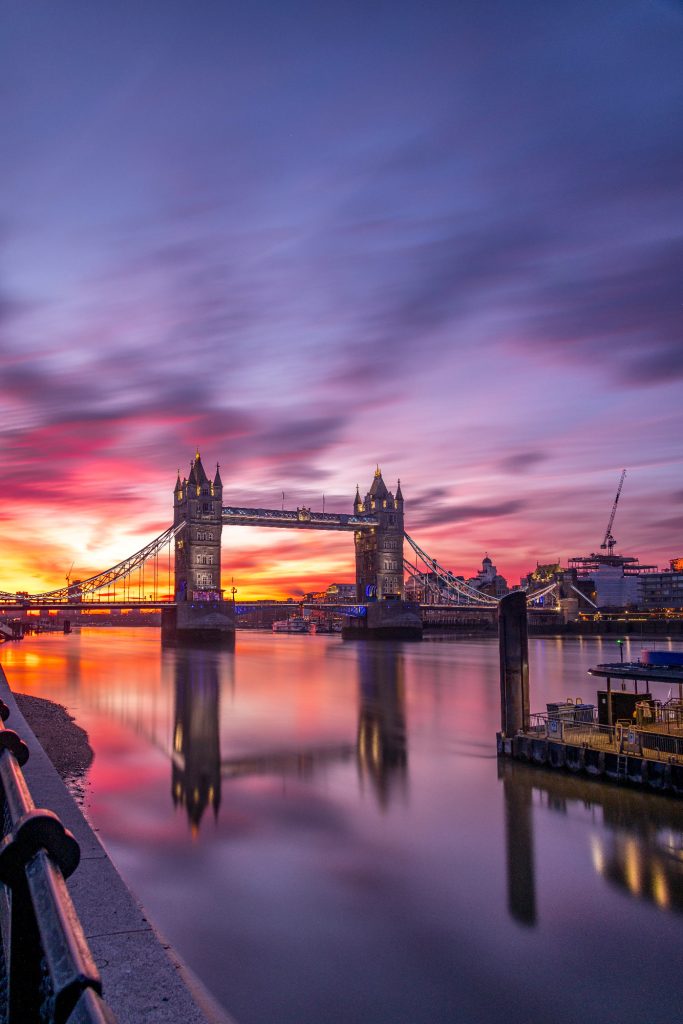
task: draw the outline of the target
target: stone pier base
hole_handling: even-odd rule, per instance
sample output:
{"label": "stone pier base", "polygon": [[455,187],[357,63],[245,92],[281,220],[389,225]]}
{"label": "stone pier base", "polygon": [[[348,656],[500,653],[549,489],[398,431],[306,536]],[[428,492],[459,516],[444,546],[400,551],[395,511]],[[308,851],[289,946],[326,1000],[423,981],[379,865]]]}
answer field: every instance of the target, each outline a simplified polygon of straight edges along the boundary
{"label": "stone pier base", "polygon": [[422,640],[422,622],[419,612],[419,604],[396,600],[388,600],[367,605],[367,615],[359,618],[346,617],[342,631],[342,639]]}
{"label": "stone pier base", "polygon": [[169,646],[219,646],[233,649],[235,641],[235,626],[232,604],[222,601],[213,602],[181,603],[174,607],[162,609],[162,644]]}

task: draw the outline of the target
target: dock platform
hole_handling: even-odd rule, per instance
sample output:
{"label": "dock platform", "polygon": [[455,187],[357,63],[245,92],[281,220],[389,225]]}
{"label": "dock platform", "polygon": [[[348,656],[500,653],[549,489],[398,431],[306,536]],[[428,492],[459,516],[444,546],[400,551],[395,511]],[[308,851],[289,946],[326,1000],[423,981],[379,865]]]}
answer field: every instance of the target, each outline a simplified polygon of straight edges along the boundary
{"label": "dock platform", "polygon": [[[579,774],[608,779],[678,796],[683,795],[683,670],[678,666],[664,666],[639,663],[598,665],[589,671],[591,675],[606,678],[609,709],[606,722],[598,720],[598,710],[592,705],[573,704],[570,699],[562,705],[549,705],[546,713],[530,714],[528,726],[507,737],[502,731],[497,734],[497,754],[529,763]],[[633,702],[633,715],[629,718],[612,718],[612,694],[616,700],[624,690],[611,691],[611,682],[616,679],[634,681],[636,698],[638,683],[669,683],[669,692],[664,700],[653,699],[648,693]]]}

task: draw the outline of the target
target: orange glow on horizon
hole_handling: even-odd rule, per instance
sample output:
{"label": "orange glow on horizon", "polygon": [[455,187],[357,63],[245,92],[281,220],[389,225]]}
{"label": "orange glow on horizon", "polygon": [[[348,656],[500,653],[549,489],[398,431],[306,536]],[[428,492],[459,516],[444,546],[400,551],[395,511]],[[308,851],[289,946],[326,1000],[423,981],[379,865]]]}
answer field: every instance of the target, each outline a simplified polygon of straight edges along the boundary
{"label": "orange glow on horizon", "polygon": [[[67,573],[72,585],[110,567],[141,549],[170,524],[173,492],[141,472],[138,465],[126,460],[101,463],[91,460],[59,484],[62,489],[43,504],[20,500],[2,510],[3,526],[0,542],[0,591],[37,594],[65,587]],[[595,548],[596,539],[574,520],[557,525],[544,514],[508,515],[497,520],[478,516],[474,504],[469,518],[420,520],[420,498],[411,501],[406,485],[406,528],[422,547],[457,575],[475,576],[486,552],[511,586],[538,563],[562,561]],[[222,590],[229,601],[234,580],[237,600],[287,599],[326,589],[332,582],[351,583],[356,578],[353,534],[231,526],[222,531]],[[148,563],[143,584],[136,573],[126,584],[116,583],[115,598],[152,598],[152,566]],[[167,551],[158,560],[157,601],[173,594],[173,580],[169,588]],[[472,476],[463,483],[484,504],[486,479]],[[144,480],[122,496],[118,486],[119,476]],[[550,507],[559,500],[556,494],[540,490],[541,508]],[[158,495],[152,505],[149,500],[150,488]],[[596,519],[595,536],[599,538],[599,523]],[[642,560],[657,562],[655,555]],[[352,511],[352,496],[346,509]]]}

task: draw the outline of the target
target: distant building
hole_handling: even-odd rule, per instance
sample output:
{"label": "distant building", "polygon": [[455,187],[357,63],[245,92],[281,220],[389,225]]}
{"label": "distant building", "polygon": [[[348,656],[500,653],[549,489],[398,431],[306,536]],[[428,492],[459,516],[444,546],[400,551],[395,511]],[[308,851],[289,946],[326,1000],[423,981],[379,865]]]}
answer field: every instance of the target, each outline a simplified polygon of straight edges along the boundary
{"label": "distant building", "polygon": [[[642,577],[639,606],[647,610],[683,610],[683,559],[673,559],[671,563],[672,569],[648,574]],[[674,567],[676,563],[680,563],[680,569],[676,570]]]}
{"label": "distant building", "polygon": [[556,598],[563,602],[560,607],[569,608],[566,601],[575,602],[577,612],[595,610],[596,596],[593,579],[589,577],[579,578],[576,569],[562,568],[560,562],[552,563],[537,563],[537,567],[520,580],[520,587],[530,593],[540,590],[553,583],[559,584],[556,591]]}
{"label": "distant building", "polygon": [[466,581],[469,586],[487,595],[499,598],[506,595],[509,591],[508,585],[506,579],[498,574],[496,566],[495,567],[487,554],[482,561],[482,568],[478,572],[476,576],[471,578]]}
{"label": "distant building", "polygon": [[534,590],[555,580],[557,576],[562,570],[559,562],[551,563],[537,563],[536,568],[521,579],[520,584],[524,589]]}
{"label": "distant building", "polygon": [[333,602],[354,603],[356,600],[356,583],[333,583],[329,585],[324,593],[324,600],[331,603]]}
{"label": "distant building", "polygon": [[637,607],[641,605],[644,582],[651,574],[657,574],[657,566],[640,564],[639,559],[631,556],[603,555],[594,553],[588,556],[573,557],[569,561],[569,568],[576,571],[577,579],[581,581],[592,580],[595,593],[595,603],[599,609],[614,608]]}

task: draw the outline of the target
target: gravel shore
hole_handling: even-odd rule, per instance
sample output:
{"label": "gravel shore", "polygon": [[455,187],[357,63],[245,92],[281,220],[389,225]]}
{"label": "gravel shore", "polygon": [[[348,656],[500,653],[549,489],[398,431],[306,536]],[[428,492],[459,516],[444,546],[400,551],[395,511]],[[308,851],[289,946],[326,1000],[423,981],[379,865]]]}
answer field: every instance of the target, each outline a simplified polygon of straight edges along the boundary
{"label": "gravel shore", "polygon": [[74,798],[82,805],[85,792],[85,778],[94,756],[88,741],[88,734],[79,726],[63,706],[48,700],[15,692],[16,702],[38,740]]}

